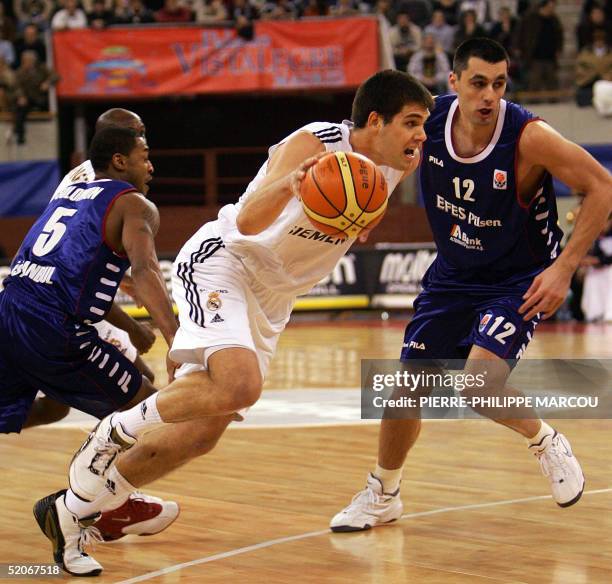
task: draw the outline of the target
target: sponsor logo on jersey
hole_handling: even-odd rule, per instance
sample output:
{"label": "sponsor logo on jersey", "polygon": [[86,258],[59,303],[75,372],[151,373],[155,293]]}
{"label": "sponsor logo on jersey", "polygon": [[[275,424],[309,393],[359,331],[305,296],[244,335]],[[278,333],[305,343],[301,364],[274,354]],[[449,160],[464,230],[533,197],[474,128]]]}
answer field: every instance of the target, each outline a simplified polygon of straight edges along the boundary
{"label": "sponsor logo on jersey", "polygon": [[426,350],[426,346],[425,343],[421,342],[414,341],[410,341],[408,347],[411,348],[419,350]]}
{"label": "sponsor logo on jersey", "polygon": [[462,230],[458,224],[454,224],[451,228],[450,237],[450,241],[451,241],[460,245],[467,249],[482,251],[484,250],[481,240],[478,238],[474,238],[467,236],[465,232]]}
{"label": "sponsor logo on jersey", "polygon": [[455,204],[449,201],[440,195],[436,195],[436,208],[458,219],[467,220],[468,224],[481,228],[494,227],[501,227],[503,222],[499,219],[484,219],[471,211],[466,210],[464,207]]}
{"label": "sponsor logo on jersey", "polygon": [[441,160],[431,155],[429,155],[428,161],[438,166],[443,167],[444,167],[444,165],[443,160]]}
{"label": "sponsor logo on jersey", "polygon": [[219,296],[219,291],[213,291],[208,294],[208,299],[206,305],[207,308],[212,311],[215,311],[220,309],[222,305],[222,302]]}
{"label": "sponsor logo on jersey", "polygon": [[54,266],[42,266],[28,260],[26,261],[19,262],[11,269],[11,276],[24,278],[25,276],[37,283],[52,284],[52,278],[56,269]]}
{"label": "sponsor logo on jersey", "polygon": [[507,171],[495,169],[493,175],[493,188],[499,190],[507,190]]}
{"label": "sponsor logo on jersey", "polygon": [[289,235],[297,236],[306,239],[318,241],[329,244],[338,245],[352,241],[347,238],[335,238],[324,233],[322,233],[314,229],[307,229],[296,225],[289,231]]}
{"label": "sponsor logo on jersey", "polygon": [[213,323],[219,323],[224,322],[224,319],[218,314],[214,314],[216,315],[212,318],[210,322]]}
{"label": "sponsor logo on jersey", "polygon": [[482,332],[486,327],[492,317],[492,313],[488,313],[483,316],[481,320],[478,328],[479,332]]}

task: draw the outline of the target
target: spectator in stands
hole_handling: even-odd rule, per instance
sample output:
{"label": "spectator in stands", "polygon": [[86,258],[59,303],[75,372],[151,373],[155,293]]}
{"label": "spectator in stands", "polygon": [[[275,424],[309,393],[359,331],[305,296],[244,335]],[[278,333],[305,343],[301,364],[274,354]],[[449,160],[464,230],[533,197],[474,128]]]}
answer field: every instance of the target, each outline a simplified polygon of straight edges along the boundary
{"label": "spectator in stands", "polygon": [[486,27],[491,20],[489,2],[488,0],[462,0],[460,3],[460,13],[463,13],[469,10],[473,10],[476,16],[477,23]]}
{"label": "spectator in stands", "polygon": [[13,101],[13,95],[15,87],[15,73],[2,57],[0,57],[0,111],[8,111]]}
{"label": "spectator in stands", "polygon": [[456,49],[460,44],[469,39],[473,38],[486,36],[486,31],[477,21],[476,12],[471,9],[461,13],[458,27],[457,28],[454,39],[454,45]]}
{"label": "spectator in stands", "polygon": [[0,33],[0,57],[7,63],[11,66],[13,66],[15,62],[15,52],[13,44],[8,40],[6,40]]}
{"label": "spectator in stands", "polygon": [[422,38],[422,42],[421,49],[414,53],[410,59],[408,67],[408,72],[421,81],[430,92],[435,95],[447,93],[448,89],[447,83],[450,70],[450,65],[447,55],[437,43],[433,35],[425,33]]}
{"label": "spectator in stands", "polygon": [[294,3],[290,0],[267,0],[261,8],[261,19],[272,20],[285,20],[296,19],[298,16],[298,10]]}
{"label": "spectator in stands", "polygon": [[256,6],[249,0],[233,0],[233,7],[231,15],[233,21],[238,35],[245,40],[252,40],[253,36],[253,22],[259,18],[259,12]]}
{"label": "spectator in stands", "polygon": [[593,87],[596,82],[601,80],[608,81],[612,81],[612,50],[606,39],[606,30],[602,28],[594,30],[593,37],[593,43],[585,48],[578,54],[576,62],[576,99],[577,105],[583,107],[592,105],[593,95]]}
{"label": "spectator in stands", "polygon": [[229,16],[227,8],[223,0],[196,0],[189,5],[195,16],[196,23],[207,24],[229,20]]}
{"label": "spectator in stands", "polygon": [[329,8],[328,4],[326,0],[307,0],[306,4],[303,10],[302,16],[307,17],[327,16],[329,13]]}
{"label": "spectator in stands", "polygon": [[582,19],[577,26],[576,33],[577,46],[579,51],[588,46],[593,44],[593,34],[596,29],[603,29],[607,32],[607,36],[606,40],[608,44],[612,45],[612,21],[606,21],[605,13],[602,6],[594,4],[586,18]]}
{"label": "spectator in stands", "polygon": [[104,0],[94,0],[91,12],[87,14],[88,23],[90,28],[100,30],[105,28],[109,25],[114,23],[114,15],[111,11],[107,9]]}
{"label": "spectator in stands", "polygon": [[14,42],[16,57],[15,68],[19,68],[21,61],[21,56],[24,51],[29,50],[37,53],[39,63],[46,63],[47,59],[46,47],[44,41],[40,38],[40,34],[38,28],[35,24],[27,24],[23,31],[23,35]]}
{"label": "spectator in stands", "polygon": [[53,8],[53,4],[51,0],[16,0],[14,6],[15,11],[18,18],[20,29],[22,29],[29,24],[36,24],[39,30],[44,30],[48,29],[50,16]]}
{"label": "spectator in stands", "polygon": [[510,8],[506,6],[502,6],[499,10],[498,15],[498,20],[494,22],[490,31],[489,36],[501,44],[506,50],[510,58],[509,74],[511,78],[516,81],[520,75],[517,60],[515,48],[515,40],[517,32],[518,23],[517,19],[513,16]]}
{"label": "spectator in stands", "polygon": [[84,11],[78,7],[78,3],[77,0],[65,0],[65,7],[56,12],[51,21],[51,26],[52,30],[70,30],[86,28],[87,26],[87,17]]}
{"label": "spectator in stands", "polygon": [[16,74],[15,97],[15,112],[14,131],[18,144],[25,144],[25,123],[28,113],[33,110],[48,111],[49,88],[57,81],[58,77],[56,73],[48,68],[45,64],[39,63],[37,53],[33,51],[23,51],[21,58],[21,65]]}
{"label": "spectator in stands", "polygon": [[0,37],[11,42],[15,41],[16,35],[16,24],[14,18],[6,13],[4,4],[0,2]]}
{"label": "spectator in stands", "polygon": [[389,38],[392,47],[395,60],[395,65],[398,70],[406,71],[411,55],[420,48],[422,39],[422,31],[417,25],[411,22],[410,17],[406,12],[399,12],[397,15],[396,24],[390,29]]}
{"label": "spectator in stands", "polygon": [[558,89],[558,61],[563,48],[563,31],[561,22],[555,12],[555,0],[539,0],[537,8],[525,14],[519,24],[517,47],[520,53],[523,69],[527,71],[527,90],[532,92],[543,91],[553,91]]}
{"label": "spectator in stands", "polygon": [[458,25],[459,21],[459,4],[458,0],[433,0],[432,6],[434,11],[441,10],[444,14],[445,20],[449,25],[454,26]]}
{"label": "spectator in stands", "polygon": [[359,14],[358,6],[355,0],[335,0],[335,2],[329,6],[329,14],[333,16],[351,16]]}
{"label": "spectator in stands", "polygon": [[398,12],[403,12],[408,14],[412,23],[416,24],[421,30],[428,24],[430,23],[432,11],[430,0],[400,0],[398,5],[399,7]]}
{"label": "spectator in stands", "polygon": [[129,0],[129,3],[123,2],[116,3],[114,14],[114,22],[118,24],[143,24],[156,22],[155,20],[153,12],[147,8],[142,0]]}
{"label": "spectator in stands", "polygon": [[585,0],[582,6],[581,16],[581,20],[585,20],[592,9],[594,5],[600,6],[603,8],[605,15],[605,20],[609,22],[612,21],[612,0]]}
{"label": "spectator in stands", "polygon": [[455,28],[446,22],[444,12],[438,9],[439,10],[434,10],[431,23],[424,28],[424,33],[432,35],[435,39],[437,44],[441,47],[448,56],[449,62],[452,60],[452,56],[454,49],[454,40]]}
{"label": "spectator in stands", "polygon": [[390,29],[392,23],[395,19],[395,14],[393,9],[393,5],[391,0],[377,0],[375,6],[374,13],[378,16],[384,18],[387,22]]}
{"label": "spectator in stands", "polygon": [[162,8],[154,13],[155,21],[162,23],[184,23],[193,21],[194,17],[192,11],[188,8],[179,4],[179,0],[165,0]]}

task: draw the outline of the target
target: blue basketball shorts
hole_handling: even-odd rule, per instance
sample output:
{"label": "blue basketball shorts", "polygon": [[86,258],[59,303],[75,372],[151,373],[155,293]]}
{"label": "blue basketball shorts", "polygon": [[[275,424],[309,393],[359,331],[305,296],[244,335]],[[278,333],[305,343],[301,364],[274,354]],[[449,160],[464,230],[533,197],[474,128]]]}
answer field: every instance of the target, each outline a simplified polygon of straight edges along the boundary
{"label": "blue basketball shorts", "polygon": [[135,396],[142,384],[142,376],[131,361],[112,345],[102,340],[93,327],[71,321],[63,314],[51,312],[28,301],[15,301],[6,292],[0,293],[0,433],[20,432],[39,389],[51,398],[99,418],[103,417],[125,406]]}
{"label": "blue basketball shorts", "polygon": [[520,358],[533,337],[535,328],[540,320],[537,316],[529,321],[524,321],[518,310],[523,303],[522,295],[498,297],[484,295],[430,292],[425,291],[420,294],[415,302],[415,314],[406,328],[401,355],[401,360],[422,359],[446,360],[451,359],[466,359],[472,346],[479,346],[506,360],[514,362]]}

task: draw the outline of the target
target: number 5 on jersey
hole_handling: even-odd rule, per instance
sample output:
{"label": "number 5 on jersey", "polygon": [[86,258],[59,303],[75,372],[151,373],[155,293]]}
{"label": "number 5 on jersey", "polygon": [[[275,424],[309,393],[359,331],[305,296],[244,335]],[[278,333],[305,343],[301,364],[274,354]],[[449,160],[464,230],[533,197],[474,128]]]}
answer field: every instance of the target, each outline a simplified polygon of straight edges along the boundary
{"label": "number 5 on jersey", "polygon": [[64,218],[72,217],[77,211],[77,209],[70,209],[62,207],[58,207],[53,213],[43,228],[34,245],[32,251],[36,256],[41,257],[51,252],[65,234],[67,227],[61,220]]}

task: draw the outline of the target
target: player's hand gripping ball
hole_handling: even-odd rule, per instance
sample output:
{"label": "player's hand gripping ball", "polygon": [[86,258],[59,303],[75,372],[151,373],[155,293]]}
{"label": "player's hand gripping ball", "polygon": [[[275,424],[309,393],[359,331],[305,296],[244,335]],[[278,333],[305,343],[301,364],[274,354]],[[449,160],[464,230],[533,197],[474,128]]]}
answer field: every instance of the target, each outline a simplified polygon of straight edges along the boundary
{"label": "player's hand gripping ball", "polygon": [[368,158],[352,152],[333,152],[325,155],[315,164],[309,168],[301,184],[300,195],[304,211],[312,223],[318,230],[331,236],[356,238],[363,229],[372,229],[382,218],[387,208],[387,182],[381,170]]}

